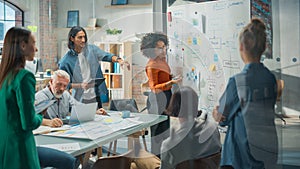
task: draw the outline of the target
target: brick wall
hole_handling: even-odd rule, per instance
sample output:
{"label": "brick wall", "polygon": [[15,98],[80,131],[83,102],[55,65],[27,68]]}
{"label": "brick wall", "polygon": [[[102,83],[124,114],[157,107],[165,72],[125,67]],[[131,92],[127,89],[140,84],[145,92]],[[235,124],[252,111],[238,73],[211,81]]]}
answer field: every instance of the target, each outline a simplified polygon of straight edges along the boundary
{"label": "brick wall", "polygon": [[146,101],[147,97],[142,94],[141,91],[141,84],[146,81],[147,77],[145,73],[145,67],[143,66],[132,65],[132,98],[136,100],[137,104],[142,104],[142,105],[146,103]]}
{"label": "brick wall", "polygon": [[15,11],[16,13],[15,14],[15,18],[16,22],[15,26],[20,26],[21,27],[22,26],[22,22],[19,21],[22,21],[22,13],[19,11]]}
{"label": "brick wall", "polygon": [[57,42],[57,38],[54,30],[57,26],[57,0],[39,0],[39,11],[40,15],[39,20],[39,31],[40,35],[39,36],[40,38],[39,43],[40,41],[39,55],[42,61],[43,68],[44,72],[47,69],[57,70],[57,55],[58,51]]}

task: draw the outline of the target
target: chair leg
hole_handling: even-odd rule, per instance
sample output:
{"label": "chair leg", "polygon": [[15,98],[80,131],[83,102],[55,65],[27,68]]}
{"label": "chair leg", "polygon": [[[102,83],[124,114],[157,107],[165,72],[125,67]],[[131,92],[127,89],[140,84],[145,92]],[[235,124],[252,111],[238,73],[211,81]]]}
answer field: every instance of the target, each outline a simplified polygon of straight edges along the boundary
{"label": "chair leg", "polygon": [[113,155],[114,157],[116,155],[117,141],[116,139],[114,142]]}
{"label": "chair leg", "polygon": [[98,158],[102,157],[103,153],[102,155],[102,147],[98,147],[100,148],[97,148],[97,158]]}
{"label": "chair leg", "polygon": [[143,142],[144,148],[147,152],[147,147],[146,142],[145,135],[142,135]]}
{"label": "chair leg", "polygon": [[89,151],[85,153],[83,157],[82,158],[82,154],[79,158],[80,162],[82,166],[82,168],[85,168],[87,166],[91,153],[91,151]]}

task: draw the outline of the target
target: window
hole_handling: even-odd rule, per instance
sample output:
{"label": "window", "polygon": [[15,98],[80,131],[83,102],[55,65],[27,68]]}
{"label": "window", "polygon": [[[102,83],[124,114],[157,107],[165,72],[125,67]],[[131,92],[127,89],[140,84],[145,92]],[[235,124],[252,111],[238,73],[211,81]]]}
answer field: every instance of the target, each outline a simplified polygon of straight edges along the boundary
{"label": "window", "polygon": [[24,26],[23,19],[23,11],[21,10],[17,7],[9,2],[8,2],[5,0],[0,0],[0,42],[4,40],[4,37],[6,33],[11,27],[16,26]]}

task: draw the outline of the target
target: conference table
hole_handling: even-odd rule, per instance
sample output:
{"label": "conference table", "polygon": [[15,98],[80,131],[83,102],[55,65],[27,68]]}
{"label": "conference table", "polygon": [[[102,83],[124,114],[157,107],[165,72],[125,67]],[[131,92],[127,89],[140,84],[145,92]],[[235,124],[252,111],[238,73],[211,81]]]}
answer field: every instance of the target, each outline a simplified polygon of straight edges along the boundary
{"label": "conference table", "polygon": [[163,115],[148,114],[140,113],[131,113],[130,116],[133,117],[137,118],[139,122],[142,122],[140,124],[135,126],[124,129],[118,130],[105,136],[94,139],[87,139],[75,138],[61,137],[45,135],[35,135],[35,137],[36,145],[39,146],[55,144],[60,144],[79,143],[80,149],[67,151],[69,153],[74,156],[78,156],[82,154],[86,154],[86,158],[85,156],[83,162],[84,165],[87,161],[92,150],[93,150],[113,141],[130,135],[161,122],[167,120],[167,116]]}

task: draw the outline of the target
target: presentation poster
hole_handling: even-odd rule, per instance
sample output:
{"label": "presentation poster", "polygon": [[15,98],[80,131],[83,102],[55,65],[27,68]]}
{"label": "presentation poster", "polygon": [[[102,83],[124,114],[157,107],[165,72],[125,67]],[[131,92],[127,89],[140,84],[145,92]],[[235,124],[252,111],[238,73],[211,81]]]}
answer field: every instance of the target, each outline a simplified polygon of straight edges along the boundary
{"label": "presentation poster", "polygon": [[170,41],[170,46],[168,52],[168,61],[174,75],[183,75],[183,85],[188,85],[195,89],[198,93],[200,99],[199,108],[204,111],[211,112],[213,108],[217,103],[226,86],[229,77],[241,71],[244,66],[239,54],[238,45],[238,37],[239,33],[244,26],[250,22],[250,0],[228,0],[226,1],[215,1],[175,6],[168,7],[168,17],[167,30]]}

